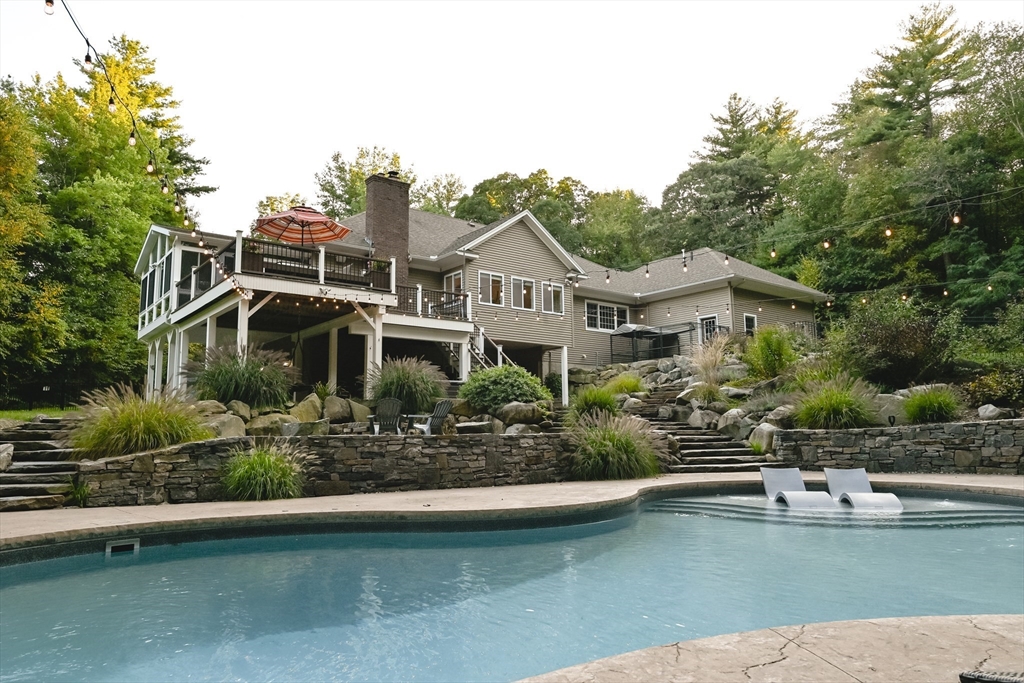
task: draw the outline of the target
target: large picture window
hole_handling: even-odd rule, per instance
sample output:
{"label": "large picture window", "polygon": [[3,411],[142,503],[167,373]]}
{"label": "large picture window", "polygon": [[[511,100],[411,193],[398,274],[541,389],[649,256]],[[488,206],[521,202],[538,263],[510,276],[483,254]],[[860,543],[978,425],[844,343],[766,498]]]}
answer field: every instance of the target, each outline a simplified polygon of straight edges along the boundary
{"label": "large picture window", "polygon": [[503,275],[481,271],[479,274],[479,303],[489,305],[504,306],[503,293]]}
{"label": "large picture window", "polygon": [[511,278],[512,296],[512,307],[516,309],[531,310],[535,310],[534,297],[534,280],[513,277]]}
{"label": "large picture window", "polygon": [[624,307],[587,301],[586,306],[586,326],[587,330],[605,331],[612,332],[620,325],[628,323],[628,309]]}
{"label": "large picture window", "polygon": [[446,275],[444,279],[444,291],[449,292],[459,293],[463,291],[462,271],[460,270]]}
{"label": "large picture window", "polygon": [[549,282],[542,283],[542,309],[544,313],[548,313],[564,315],[564,289],[562,284],[557,284]]}

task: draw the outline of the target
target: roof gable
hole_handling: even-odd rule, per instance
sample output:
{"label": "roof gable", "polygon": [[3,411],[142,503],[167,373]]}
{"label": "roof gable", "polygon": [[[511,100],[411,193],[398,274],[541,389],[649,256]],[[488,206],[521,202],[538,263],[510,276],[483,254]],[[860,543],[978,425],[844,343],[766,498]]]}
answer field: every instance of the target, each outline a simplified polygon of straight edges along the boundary
{"label": "roof gable", "polygon": [[462,249],[472,249],[482,243],[521,221],[531,229],[565,266],[569,270],[584,273],[583,267],[574,259],[533,215],[528,209],[508,218],[496,222],[478,231],[472,236],[467,235],[465,240],[457,240],[453,245],[461,241],[465,243],[455,247]]}

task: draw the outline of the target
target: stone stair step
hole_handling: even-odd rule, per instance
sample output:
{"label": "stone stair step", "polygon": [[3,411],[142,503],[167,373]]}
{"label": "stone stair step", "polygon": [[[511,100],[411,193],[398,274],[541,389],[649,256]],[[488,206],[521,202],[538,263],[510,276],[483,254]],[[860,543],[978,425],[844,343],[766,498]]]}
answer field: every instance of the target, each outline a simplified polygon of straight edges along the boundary
{"label": "stone stair step", "polygon": [[58,508],[63,507],[65,500],[65,495],[57,495],[4,497],[0,498],[0,512],[6,512],[34,510]]}
{"label": "stone stair step", "polygon": [[688,452],[697,450],[716,449],[726,449],[730,450],[743,449],[749,449],[749,446],[740,442],[727,440],[692,442],[677,438],[676,440],[681,452]]}
{"label": "stone stair step", "polygon": [[68,495],[72,489],[71,483],[53,484],[43,484],[30,483],[26,484],[0,484],[0,498],[57,495]]}
{"label": "stone stair step", "polygon": [[728,464],[733,463],[737,464],[746,463],[759,463],[763,464],[766,462],[763,455],[754,455],[722,455],[694,457],[679,457],[680,463],[684,465],[705,464]]}
{"label": "stone stair step", "polygon": [[674,465],[669,468],[674,473],[705,473],[728,472],[754,472],[759,471],[760,467],[780,467],[785,466],[785,463],[756,462],[758,463],[727,464]]}
{"label": "stone stair step", "polygon": [[24,441],[48,441],[52,440],[51,435],[59,433],[60,430],[48,431],[14,430],[7,430],[0,433],[0,443],[14,443]]}
{"label": "stone stair step", "polygon": [[69,478],[73,476],[75,472],[66,472],[44,473],[37,472],[33,473],[12,473],[8,472],[0,473],[0,485],[15,484],[56,484],[67,483]]}
{"label": "stone stair step", "polygon": [[26,440],[9,442],[14,448],[14,452],[23,451],[52,450],[59,450],[64,446],[52,441]]}
{"label": "stone stair step", "polygon": [[696,449],[680,451],[679,456],[689,458],[699,458],[711,456],[728,456],[732,457],[746,455],[755,455],[749,447],[743,446],[739,448],[718,448]]}
{"label": "stone stair step", "polygon": [[76,473],[78,469],[77,463],[72,461],[13,461],[6,473],[15,474],[25,474],[35,472],[43,473],[58,472]]}
{"label": "stone stair step", "polygon": [[13,455],[14,462],[43,461],[48,461],[69,460],[75,452],[75,449],[65,448],[64,449],[48,450],[33,450],[15,451]]}

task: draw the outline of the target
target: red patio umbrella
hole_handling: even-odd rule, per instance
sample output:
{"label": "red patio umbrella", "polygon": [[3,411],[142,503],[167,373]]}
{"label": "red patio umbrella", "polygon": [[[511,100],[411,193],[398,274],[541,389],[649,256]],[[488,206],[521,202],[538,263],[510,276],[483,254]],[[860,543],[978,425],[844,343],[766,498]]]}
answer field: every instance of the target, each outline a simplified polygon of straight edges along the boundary
{"label": "red patio umbrella", "polygon": [[289,243],[298,244],[327,242],[344,238],[351,230],[311,208],[304,206],[296,206],[282,212],[256,219],[256,230],[264,235]]}

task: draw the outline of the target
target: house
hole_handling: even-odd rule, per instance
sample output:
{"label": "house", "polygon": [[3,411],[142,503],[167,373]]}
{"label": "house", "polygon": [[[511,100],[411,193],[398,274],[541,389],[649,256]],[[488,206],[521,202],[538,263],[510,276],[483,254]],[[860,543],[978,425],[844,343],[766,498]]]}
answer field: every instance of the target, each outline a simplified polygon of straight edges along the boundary
{"label": "house", "polygon": [[813,326],[813,304],[826,299],[825,294],[708,249],[656,261],[630,272],[613,271],[568,253],[528,210],[485,226],[409,208],[409,185],[390,173],[367,178],[367,212],[340,221],[352,231],[340,240],[312,247],[289,245],[247,237],[240,229],[232,236],[204,234],[153,224],[134,269],[142,283],[137,336],[149,346],[148,390],[183,386],[182,365],[203,347],[257,343],[287,352],[301,372],[304,385],[331,381],[353,393],[359,391],[359,377],[389,356],[419,355],[439,365],[456,381],[464,381],[473,367],[513,362],[539,375],[558,371],[562,376],[562,403],[568,402],[568,368],[677,353],[720,330],[752,329],[767,322]]}

